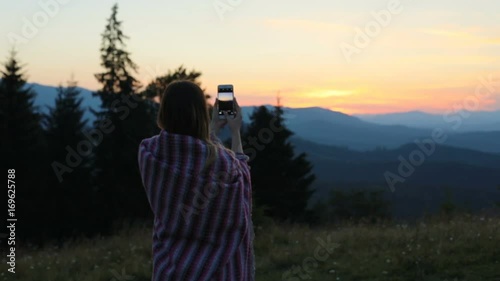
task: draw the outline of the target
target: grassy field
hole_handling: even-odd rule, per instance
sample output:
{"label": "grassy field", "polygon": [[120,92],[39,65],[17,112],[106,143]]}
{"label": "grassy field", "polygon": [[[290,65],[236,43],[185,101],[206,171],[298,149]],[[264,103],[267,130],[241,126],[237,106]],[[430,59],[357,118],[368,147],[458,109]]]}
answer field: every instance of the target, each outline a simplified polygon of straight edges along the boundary
{"label": "grassy field", "polygon": [[[440,220],[428,221],[410,226],[397,224],[325,226],[314,228],[298,225],[278,225],[256,226],[255,252],[256,256],[256,280],[264,281],[289,280],[416,280],[420,281],[455,280],[477,281],[500,280],[500,218],[485,218],[469,216],[463,216],[449,221]],[[60,246],[47,246],[40,249],[25,247],[18,249],[16,263],[16,274],[8,273],[5,257],[0,266],[0,280],[8,280],[101,281],[150,280],[151,264],[151,228],[138,226],[122,228],[118,234],[111,237],[68,241]]]}

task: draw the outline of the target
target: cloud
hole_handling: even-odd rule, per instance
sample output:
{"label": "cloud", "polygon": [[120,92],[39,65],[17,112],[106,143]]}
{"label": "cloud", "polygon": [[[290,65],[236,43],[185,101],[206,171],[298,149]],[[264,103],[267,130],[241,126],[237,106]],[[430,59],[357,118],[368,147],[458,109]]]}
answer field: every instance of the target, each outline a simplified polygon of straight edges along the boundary
{"label": "cloud", "polygon": [[265,25],[273,28],[284,29],[290,29],[294,30],[301,29],[306,31],[321,32],[336,32],[340,31],[345,32],[351,32],[353,29],[353,27],[348,25],[329,22],[297,19],[269,19],[264,21]]}
{"label": "cloud", "polygon": [[455,30],[436,28],[427,28],[425,29],[415,29],[418,31],[422,33],[427,34],[445,37],[460,38],[472,38],[474,37],[471,33],[464,30]]}
{"label": "cloud", "polygon": [[316,98],[320,99],[327,98],[335,97],[348,96],[353,94],[353,91],[339,90],[317,90],[315,91],[309,92],[304,94],[304,97],[312,98]]}
{"label": "cloud", "polygon": [[491,34],[497,34],[497,30],[493,28],[477,27],[479,26],[465,28],[459,27],[451,27],[438,26],[430,28],[419,28],[415,29],[417,32],[439,38],[445,40],[447,40],[451,43],[458,43],[464,46],[470,47],[471,46],[477,46],[479,47],[489,45],[500,45],[500,38],[498,37],[492,38]]}
{"label": "cloud", "polygon": [[491,102],[488,106],[488,109],[493,110],[500,110],[500,94],[497,94],[492,97]]}
{"label": "cloud", "polygon": [[480,65],[482,66],[495,63],[500,63],[500,57],[496,56],[481,55],[453,53],[449,52],[448,54],[435,54],[407,56],[398,59],[398,64],[404,65],[408,65],[420,63],[427,63],[431,65],[437,65],[449,67],[456,66],[476,65]]}
{"label": "cloud", "polygon": [[496,38],[488,38],[484,40],[484,42],[492,45],[500,45],[500,37]]}

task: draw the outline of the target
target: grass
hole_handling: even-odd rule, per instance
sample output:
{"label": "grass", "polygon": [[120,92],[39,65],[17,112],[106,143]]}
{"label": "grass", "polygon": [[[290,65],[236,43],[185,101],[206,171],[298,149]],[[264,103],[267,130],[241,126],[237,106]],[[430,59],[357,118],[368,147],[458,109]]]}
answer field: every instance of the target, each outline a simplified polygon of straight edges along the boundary
{"label": "grass", "polygon": [[[430,281],[458,280],[477,281],[500,280],[500,218],[484,218],[465,215],[448,221],[436,220],[422,222],[412,226],[392,224],[364,225],[345,224],[341,226],[325,226],[313,228],[302,225],[276,225],[256,226],[255,250],[256,258],[256,280],[262,281],[273,280],[388,280],[392,281],[407,280]],[[151,279],[151,228],[135,226],[122,228],[118,234],[107,238],[79,239],[68,241],[59,246],[55,244],[38,249],[26,246],[19,246],[16,255],[16,274],[12,274],[7,271],[5,255],[0,266],[0,280],[109,281],[135,280],[146,281]],[[320,245],[329,241],[330,245],[329,253]]]}

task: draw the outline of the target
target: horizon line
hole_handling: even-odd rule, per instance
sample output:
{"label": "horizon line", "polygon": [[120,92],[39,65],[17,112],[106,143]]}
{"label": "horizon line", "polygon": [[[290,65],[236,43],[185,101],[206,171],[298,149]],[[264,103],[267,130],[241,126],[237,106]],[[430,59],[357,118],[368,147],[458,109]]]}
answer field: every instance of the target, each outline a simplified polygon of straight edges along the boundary
{"label": "horizon line", "polygon": [[[421,113],[429,115],[438,116],[443,114],[431,112],[419,109],[415,109],[406,111],[396,111],[381,113],[347,113],[337,110],[333,110],[329,108],[320,106],[318,105],[314,106],[298,107],[284,106],[282,105],[283,108],[298,109],[310,109],[314,108],[323,109],[328,111],[340,113],[345,115],[358,117],[359,116],[378,116],[398,114],[415,113]],[[36,82],[30,82],[26,81],[26,84],[34,85],[35,84],[40,86],[56,88],[61,87],[65,88],[68,87],[61,84],[57,85],[53,85]],[[484,112],[492,113],[496,112],[500,112],[500,109],[494,109],[492,110],[485,110],[467,111],[470,112],[477,112],[475,113]],[[244,107],[275,106],[277,105],[269,104],[258,104],[256,105],[245,105],[241,107]],[[90,92],[94,92],[98,90],[89,89],[85,87],[79,86],[76,87]]]}

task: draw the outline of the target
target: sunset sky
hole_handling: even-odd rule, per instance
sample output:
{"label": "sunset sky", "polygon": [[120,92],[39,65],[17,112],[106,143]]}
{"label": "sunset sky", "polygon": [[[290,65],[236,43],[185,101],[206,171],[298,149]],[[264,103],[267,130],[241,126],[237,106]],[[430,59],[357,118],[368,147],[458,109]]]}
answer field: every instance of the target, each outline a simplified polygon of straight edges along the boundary
{"label": "sunset sky", "polygon": [[[130,38],[127,43],[133,59],[139,67],[137,78],[145,85],[155,77],[181,65],[201,71],[201,80],[208,93],[214,94],[217,84],[234,83],[237,98],[242,105],[274,104],[279,91],[284,106],[295,107],[319,106],[347,113],[379,113],[418,110],[435,113],[447,111],[473,98],[481,79],[500,81],[500,0],[467,1],[463,0],[319,0],[309,1],[277,0],[270,1],[258,0],[148,0],[142,1],[120,0],[118,17],[123,21],[123,30]],[[93,90],[100,88],[93,75],[101,70],[99,52],[102,33],[115,1],[101,0],[26,0],[22,1],[3,1],[0,5],[0,57],[4,62],[13,46],[17,48],[20,60],[26,64],[29,81],[50,85],[57,85],[68,80],[73,73],[80,86]],[[500,82],[493,94],[478,100],[480,110],[500,110]],[[368,42],[361,44],[355,40],[358,28],[363,30],[369,26]],[[356,48],[356,52],[348,60],[340,46]],[[373,14],[383,10],[386,22],[377,23]],[[40,3],[52,3],[47,13]],[[232,8],[218,12],[214,6]],[[34,31],[27,26],[32,25],[38,30]]]}

